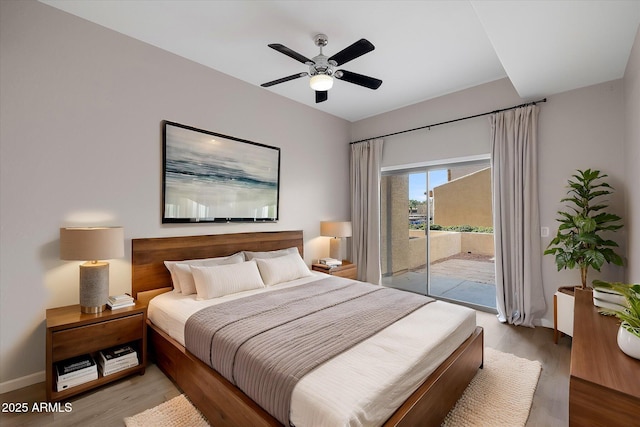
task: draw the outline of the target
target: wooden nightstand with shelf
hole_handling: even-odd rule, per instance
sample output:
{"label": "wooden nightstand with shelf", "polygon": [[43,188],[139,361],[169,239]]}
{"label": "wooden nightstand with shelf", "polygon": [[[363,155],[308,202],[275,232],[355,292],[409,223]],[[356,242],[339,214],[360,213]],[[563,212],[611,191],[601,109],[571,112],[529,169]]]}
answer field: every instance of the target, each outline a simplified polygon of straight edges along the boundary
{"label": "wooden nightstand with shelf", "polygon": [[350,279],[357,280],[357,265],[347,261],[343,261],[342,265],[337,267],[329,268],[323,264],[312,264],[312,270],[321,272],[336,276]]}
{"label": "wooden nightstand with shelf", "polygon": [[[137,302],[134,306],[92,314],[81,313],[79,305],[75,305],[50,309],[46,310],[46,393],[48,401],[58,401],[136,373],[141,375],[145,373],[147,340],[146,329],[147,306]],[[54,370],[55,363],[80,355],[91,354],[95,359],[99,351],[122,344],[130,344],[137,350],[139,365],[104,377],[100,371],[97,379],[57,392]]]}

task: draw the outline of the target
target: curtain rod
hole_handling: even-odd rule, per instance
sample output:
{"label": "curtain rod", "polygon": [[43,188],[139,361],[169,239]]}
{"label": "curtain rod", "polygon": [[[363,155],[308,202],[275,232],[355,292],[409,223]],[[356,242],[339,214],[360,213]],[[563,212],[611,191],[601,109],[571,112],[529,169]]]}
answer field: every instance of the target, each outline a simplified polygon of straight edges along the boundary
{"label": "curtain rod", "polygon": [[546,97],[537,101],[530,102],[510,107],[474,115],[456,119],[450,120],[429,125],[422,126],[410,129],[379,136],[364,139],[352,142],[350,144],[360,143],[366,141],[373,139],[382,138],[410,132],[420,130],[437,126],[456,122],[479,117],[497,113],[532,105],[537,105],[535,104],[545,102],[547,101]]}

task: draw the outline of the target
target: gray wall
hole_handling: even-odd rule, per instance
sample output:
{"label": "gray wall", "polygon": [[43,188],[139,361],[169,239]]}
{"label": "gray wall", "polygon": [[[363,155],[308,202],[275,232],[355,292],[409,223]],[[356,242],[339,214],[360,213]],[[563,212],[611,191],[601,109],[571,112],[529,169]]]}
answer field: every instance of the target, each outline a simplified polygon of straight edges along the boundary
{"label": "gray wall", "polygon": [[[557,227],[556,212],[564,206],[558,201],[565,196],[565,182],[577,168],[597,168],[610,175],[610,182],[618,191],[611,199],[612,211],[622,216],[631,217],[631,212],[625,213],[625,194],[633,190],[637,184],[631,187],[630,174],[625,175],[625,87],[622,80],[614,81],[548,97],[548,102],[540,104],[539,137],[539,177],[541,226],[549,227],[553,236]],[[519,98],[508,79],[502,79],[354,123],[352,127],[352,139],[357,140],[517,105],[527,101]],[[383,168],[429,161],[490,154],[489,123],[487,116],[387,138],[383,152]],[[556,271],[554,260],[548,256],[543,258],[543,284],[548,309],[540,323],[545,326],[553,327],[553,293],[560,286],[580,283],[578,271]],[[607,265],[600,274],[592,273],[589,280],[599,276],[612,280],[623,280],[625,269]],[[621,245],[621,252],[625,253],[626,229],[612,237]],[[550,241],[550,237],[542,239],[541,253]],[[632,256],[636,261],[640,255],[636,250]]]}
{"label": "gray wall", "polygon": [[[319,237],[320,220],[349,220],[348,159],[349,123],[292,101],[35,1],[0,1],[0,94],[0,315],[0,383],[31,375],[23,381],[43,380],[45,349],[45,308],[78,303],[78,262],[59,261],[59,227],[75,225],[123,225],[125,232],[126,257],[111,262],[111,294],[130,292],[130,238],[299,229],[304,230],[306,262],[328,255],[328,238]],[[273,224],[160,225],[162,157],[161,121],[165,119],[281,148],[280,222]]]}

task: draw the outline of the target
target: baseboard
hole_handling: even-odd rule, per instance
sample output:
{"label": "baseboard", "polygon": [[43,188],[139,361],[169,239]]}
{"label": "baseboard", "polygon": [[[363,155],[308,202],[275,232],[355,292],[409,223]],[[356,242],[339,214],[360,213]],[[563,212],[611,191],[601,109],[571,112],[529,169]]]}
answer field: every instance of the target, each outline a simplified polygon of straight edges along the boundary
{"label": "baseboard", "polygon": [[548,319],[543,318],[538,321],[534,322],[534,325],[548,328],[553,329],[554,327],[553,321],[549,321]]}
{"label": "baseboard", "polygon": [[12,391],[35,384],[46,381],[45,371],[41,371],[26,376],[0,383],[0,394],[6,393]]}

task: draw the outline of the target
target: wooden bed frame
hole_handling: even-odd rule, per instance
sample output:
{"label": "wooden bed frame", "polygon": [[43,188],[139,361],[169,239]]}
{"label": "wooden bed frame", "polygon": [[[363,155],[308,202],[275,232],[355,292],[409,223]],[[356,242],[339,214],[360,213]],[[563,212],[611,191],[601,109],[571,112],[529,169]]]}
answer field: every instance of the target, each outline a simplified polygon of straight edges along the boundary
{"label": "wooden bed frame", "polygon": [[[243,250],[266,251],[295,247],[303,254],[303,231],[281,231],[198,236],[132,239],[132,297],[147,303],[152,297],[172,289],[170,274],[163,264],[165,260],[179,260],[226,256]],[[162,371],[172,379],[214,426],[282,426],[279,422],[223,377],[194,356],[179,343],[148,321],[148,335],[151,355]],[[383,426],[439,426],[483,363],[483,330],[478,326],[473,334],[438,367],[386,422]]]}

